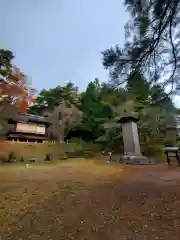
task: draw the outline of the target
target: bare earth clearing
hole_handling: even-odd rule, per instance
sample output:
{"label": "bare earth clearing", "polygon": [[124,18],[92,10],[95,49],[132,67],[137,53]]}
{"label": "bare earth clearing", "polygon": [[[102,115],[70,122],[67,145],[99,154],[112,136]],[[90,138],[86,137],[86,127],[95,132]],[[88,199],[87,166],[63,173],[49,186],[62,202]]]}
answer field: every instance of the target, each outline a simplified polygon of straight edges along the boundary
{"label": "bare earth clearing", "polygon": [[47,240],[52,239],[89,239],[93,240],[100,239],[106,240],[127,239],[180,239],[180,169],[177,167],[169,167],[165,164],[154,166],[127,166],[115,164],[97,164],[92,161],[80,160],[69,161],[69,160],[58,164],[36,165],[31,165],[29,169],[22,165],[0,166],[0,226],[2,239],[21,239],[25,240],[30,239],[36,240],[37,239]]}

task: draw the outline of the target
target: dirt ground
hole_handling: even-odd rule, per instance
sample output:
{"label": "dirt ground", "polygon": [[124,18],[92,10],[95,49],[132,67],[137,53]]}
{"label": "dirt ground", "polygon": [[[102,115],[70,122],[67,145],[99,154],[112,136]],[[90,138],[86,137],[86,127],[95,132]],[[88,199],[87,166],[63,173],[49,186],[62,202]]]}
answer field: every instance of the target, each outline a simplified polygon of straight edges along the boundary
{"label": "dirt ground", "polygon": [[3,239],[21,240],[36,239],[48,240],[71,239],[85,239],[94,240],[101,239],[105,240],[134,239],[180,239],[180,168],[173,166],[169,167],[165,164],[153,166],[128,166],[117,164],[96,163],[89,160],[69,160],[58,164],[36,165],[30,165],[29,169],[22,165],[0,166],[0,234]]}

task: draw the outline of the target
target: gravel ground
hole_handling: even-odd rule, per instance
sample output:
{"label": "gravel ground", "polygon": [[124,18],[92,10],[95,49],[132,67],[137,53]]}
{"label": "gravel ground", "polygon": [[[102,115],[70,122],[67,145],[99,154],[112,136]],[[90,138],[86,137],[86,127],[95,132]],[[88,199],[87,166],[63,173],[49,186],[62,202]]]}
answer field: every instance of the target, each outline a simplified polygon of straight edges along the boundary
{"label": "gravel ground", "polygon": [[3,239],[19,240],[38,239],[47,240],[51,239],[55,240],[64,239],[87,239],[92,240],[101,239],[105,240],[134,239],[180,239],[180,172],[179,168],[174,166],[170,167],[164,164],[153,166],[131,166],[104,164],[96,164],[92,161],[69,161],[55,166],[38,167],[34,166],[30,169],[26,169],[22,166],[12,169],[7,167],[0,169],[0,180],[2,183],[0,187],[0,201],[4,203],[0,207],[0,218],[1,230]]}

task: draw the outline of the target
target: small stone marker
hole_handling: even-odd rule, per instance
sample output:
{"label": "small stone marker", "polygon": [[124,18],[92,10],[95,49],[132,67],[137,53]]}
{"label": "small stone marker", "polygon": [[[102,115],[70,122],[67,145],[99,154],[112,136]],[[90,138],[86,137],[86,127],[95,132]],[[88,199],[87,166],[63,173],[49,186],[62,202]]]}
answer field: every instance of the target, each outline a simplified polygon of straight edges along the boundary
{"label": "small stone marker", "polygon": [[108,159],[107,163],[110,163],[112,159],[112,152],[108,152],[109,160]]}
{"label": "small stone marker", "polygon": [[112,152],[108,152],[109,158],[109,162],[111,162],[112,158]]}

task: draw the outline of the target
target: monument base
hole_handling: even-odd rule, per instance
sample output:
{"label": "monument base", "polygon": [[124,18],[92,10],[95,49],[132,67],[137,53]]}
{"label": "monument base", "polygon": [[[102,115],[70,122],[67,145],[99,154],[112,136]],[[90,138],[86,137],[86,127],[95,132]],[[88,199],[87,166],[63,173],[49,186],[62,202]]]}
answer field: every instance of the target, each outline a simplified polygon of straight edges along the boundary
{"label": "monument base", "polygon": [[125,155],[121,157],[119,162],[125,164],[141,165],[149,165],[156,164],[155,161],[151,160],[153,159],[148,159],[147,157],[140,155]]}

